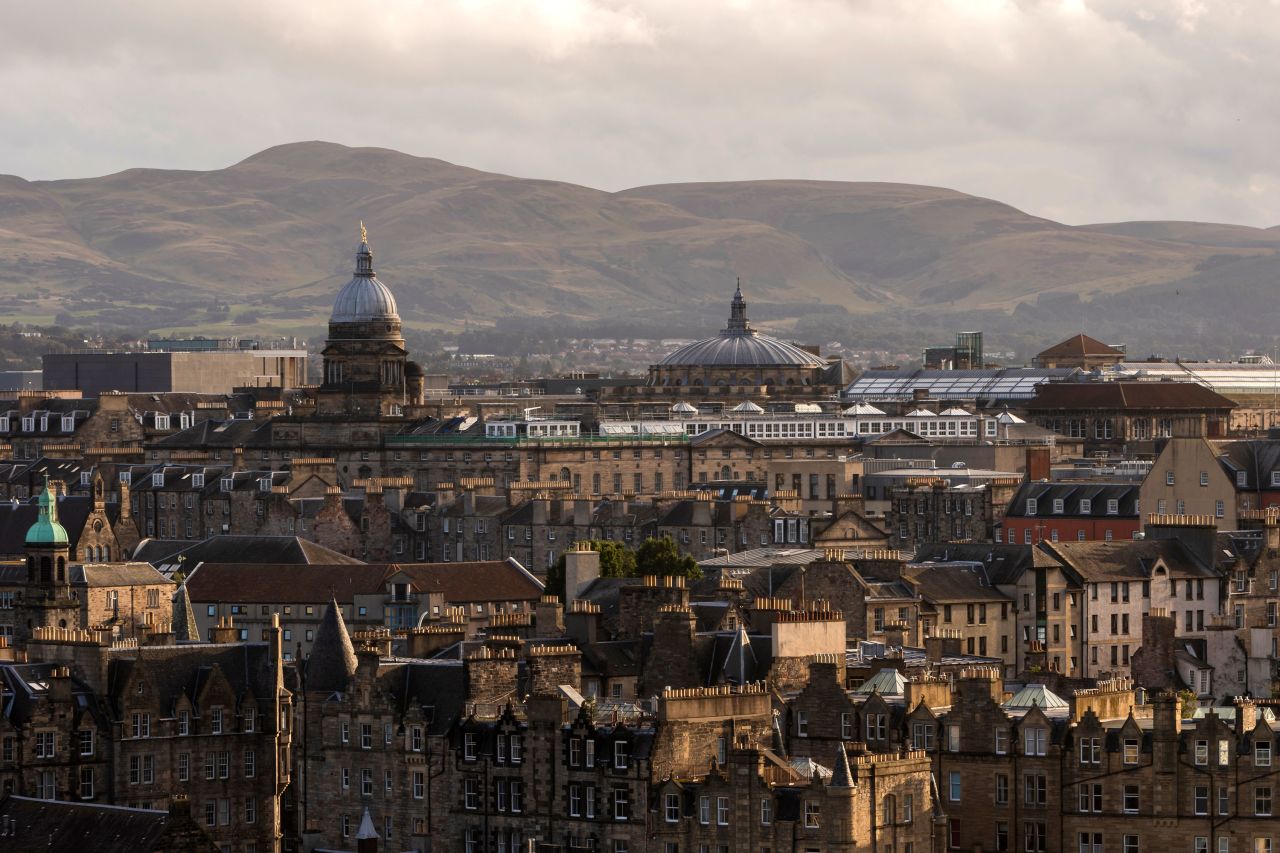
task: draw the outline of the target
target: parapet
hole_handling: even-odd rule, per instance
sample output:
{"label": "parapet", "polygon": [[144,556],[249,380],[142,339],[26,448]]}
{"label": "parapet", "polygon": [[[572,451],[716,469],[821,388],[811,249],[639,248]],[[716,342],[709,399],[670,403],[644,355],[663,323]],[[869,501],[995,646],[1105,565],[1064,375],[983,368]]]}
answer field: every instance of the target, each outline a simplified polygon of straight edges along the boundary
{"label": "parapet", "polygon": [[771,719],[771,695],[765,683],[754,683],[740,686],[726,685],[698,688],[665,688],[659,698],[658,718],[663,721],[723,720],[737,718],[752,718]]}

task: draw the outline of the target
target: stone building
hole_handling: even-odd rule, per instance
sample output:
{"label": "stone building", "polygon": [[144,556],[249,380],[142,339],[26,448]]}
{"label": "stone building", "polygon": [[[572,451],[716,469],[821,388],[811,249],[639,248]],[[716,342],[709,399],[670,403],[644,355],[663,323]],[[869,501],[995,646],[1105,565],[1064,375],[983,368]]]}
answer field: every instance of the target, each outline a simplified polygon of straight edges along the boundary
{"label": "stone building", "polygon": [[923,543],[959,541],[991,542],[1020,483],[1019,478],[994,474],[982,477],[980,471],[958,482],[943,476],[931,476],[926,472],[921,476],[909,479],[891,490],[889,509],[885,514],[885,523],[893,548],[912,552]]}
{"label": "stone building", "polygon": [[811,398],[839,393],[848,379],[841,360],[826,361],[816,354],[816,349],[805,349],[762,334],[752,328],[746,314],[746,302],[739,287],[734,293],[727,325],[717,336],[689,344],[674,351],[657,364],[650,367],[647,383],[643,388],[616,389],[635,395],[660,396],[664,398],[730,396],[762,399],[772,396]]}
{"label": "stone building", "polygon": [[289,783],[289,752],[293,713],[290,694],[285,688],[280,633],[277,629],[266,643],[238,646],[174,643],[172,632],[155,631],[144,640],[111,640],[107,632],[37,626],[26,645],[27,664],[5,664],[2,675],[8,699],[0,713],[0,780],[8,791],[41,799],[89,802],[159,810],[181,801],[219,849],[248,853],[280,850],[282,833],[280,798]]}
{"label": "stone building", "polygon": [[356,254],[356,270],[353,278],[338,294],[329,322],[329,335],[324,349],[322,382],[316,393],[316,412],[321,415],[352,414],[377,417],[401,415],[407,406],[422,404],[424,374],[420,366],[410,361],[401,330],[401,321],[394,298],[388,288],[376,278],[372,263],[373,255],[361,225],[361,241]]}

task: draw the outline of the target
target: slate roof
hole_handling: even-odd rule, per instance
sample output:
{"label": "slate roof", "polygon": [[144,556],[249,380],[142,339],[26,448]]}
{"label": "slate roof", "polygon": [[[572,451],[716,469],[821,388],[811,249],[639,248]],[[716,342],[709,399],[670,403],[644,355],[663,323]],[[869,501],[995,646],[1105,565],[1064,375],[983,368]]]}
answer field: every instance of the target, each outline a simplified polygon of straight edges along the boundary
{"label": "slate roof", "polygon": [[535,601],[543,594],[544,585],[515,559],[508,560],[452,563],[391,564],[388,575],[400,571],[409,576],[415,589],[423,593],[440,592],[446,602]]}
{"label": "slate roof", "polygon": [[934,563],[908,566],[904,572],[920,596],[927,601],[939,603],[1008,601],[1012,600],[992,585],[985,566],[977,562],[965,563]]}
{"label": "slate roof", "polygon": [[393,698],[402,712],[412,707],[420,708],[426,717],[430,734],[442,735],[448,731],[454,720],[462,716],[466,693],[466,671],[461,661],[432,660],[428,661],[389,661],[383,660],[378,675],[380,688]]}
{"label": "slate roof", "polygon": [[973,543],[927,543],[920,546],[915,555],[914,563],[962,561],[982,563],[994,585],[1005,585],[1016,583],[1024,572],[1036,566],[1050,567],[1060,565],[1053,557],[1032,546]]}
{"label": "slate roof", "polygon": [[188,568],[201,563],[327,564],[362,564],[360,560],[326,548],[312,541],[295,536],[244,535],[223,534],[196,541],[184,541],[145,539],[135,549],[133,555],[134,560],[149,562],[157,567],[175,568],[179,557],[186,558],[182,561]]}
{"label": "slate roof", "polygon": [[134,670],[140,670],[158,697],[162,708],[171,709],[183,694],[196,703],[200,691],[216,667],[226,679],[237,697],[253,696],[262,702],[272,698],[275,688],[270,649],[266,643],[240,642],[226,644],[188,644],[173,646],[149,646],[132,649],[120,654],[113,654],[109,666],[108,695],[118,712],[122,705],[122,692]]}
{"label": "slate roof", "polygon": [[52,851],[82,850],[97,853],[135,853],[152,850],[160,842],[170,818],[168,812],[64,801],[47,800],[8,795],[0,799],[0,823],[13,822],[14,830],[0,841],[0,845],[6,853],[45,853]]}
{"label": "slate roof", "polygon": [[703,560],[698,564],[704,569],[716,568],[723,569],[758,568],[782,564],[805,565],[824,558],[823,550],[782,546],[768,546]]}
{"label": "slate roof", "polygon": [[168,584],[172,582],[149,564],[144,562],[128,562],[126,563],[108,563],[72,564],[69,568],[70,584],[75,585],[82,585],[90,587],[114,587]]}
{"label": "slate roof", "polygon": [[1217,578],[1218,574],[1214,567],[1203,566],[1179,541],[1172,539],[1148,539],[1127,541],[1042,542],[1041,547],[1057,556],[1086,582],[1128,581],[1149,579],[1157,560],[1162,560],[1167,567],[1171,577],[1188,578]]}
{"label": "slate roof", "polygon": [[[1251,490],[1277,488],[1272,485],[1272,472],[1280,471],[1280,441],[1253,440],[1224,442],[1216,444],[1220,462],[1229,475],[1232,483],[1239,490]],[[1244,472],[1244,481],[1242,485],[1238,478],[1238,472]]]}
{"label": "slate roof", "polygon": [[[1027,518],[1027,502],[1030,498],[1036,500],[1035,518],[1137,518],[1141,483],[1031,482],[1022,485],[1012,500],[1006,513],[1006,517],[1017,518]],[[1107,513],[1109,500],[1117,500],[1117,513]],[[1063,500],[1063,511],[1054,512],[1055,500]],[[1090,500],[1089,512],[1082,510],[1082,500]]]}
{"label": "slate roof", "polygon": [[1237,406],[1233,401],[1199,384],[1191,382],[1066,382],[1050,383],[1039,386],[1036,397],[1024,405],[1028,411],[1073,410],[1077,411],[1158,410],[1182,411],[1187,410],[1230,410]]}
{"label": "slate roof", "polygon": [[336,601],[331,600],[316,631],[314,643],[305,663],[305,684],[307,690],[321,692],[340,692],[344,690],[357,669],[357,661],[352,643],[341,613],[341,608]]}
{"label": "slate roof", "polygon": [[376,595],[385,590],[388,573],[386,565],[353,563],[327,564],[268,563],[228,563],[212,562],[195,564],[185,582],[190,600],[197,603],[214,602],[230,604],[285,603],[321,604],[335,597],[341,602],[351,603],[356,595]]}

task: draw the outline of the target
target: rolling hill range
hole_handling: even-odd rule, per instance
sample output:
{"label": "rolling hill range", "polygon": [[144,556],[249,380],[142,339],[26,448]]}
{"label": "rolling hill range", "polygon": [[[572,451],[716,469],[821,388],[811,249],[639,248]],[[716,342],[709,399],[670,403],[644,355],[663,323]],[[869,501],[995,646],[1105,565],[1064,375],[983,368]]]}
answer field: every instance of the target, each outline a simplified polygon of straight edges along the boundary
{"label": "rolling hill range", "polygon": [[740,275],[759,324],[787,328],[808,318],[871,327],[875,316],[927,314],[932,318],[1037,317],[1036,306],[1113,304],[1140,327],[1146,307],[1166,293],[1267,295],[1280,274],[1280,230],[1181,222],[1142,222],[1073,227],[1023,213],[1007,205],[945,189],[901,184],[775,181],[647,186],[614,194],[565,183],[508,177],[387,150],[311,142],[274,147],[225,169],[205,172],[137,169],[93,179],[35,182],[0,176],[0,312],[11,318],[220,333],[259,331],[319,333],[333,296],[349,276],[359,219],[368,226],[380,276],[394,290],[407,323],[418,328],[452,328],[505,316],[552,317],[583,323],[623,317],[704,327],[719,322],[735,278]]}

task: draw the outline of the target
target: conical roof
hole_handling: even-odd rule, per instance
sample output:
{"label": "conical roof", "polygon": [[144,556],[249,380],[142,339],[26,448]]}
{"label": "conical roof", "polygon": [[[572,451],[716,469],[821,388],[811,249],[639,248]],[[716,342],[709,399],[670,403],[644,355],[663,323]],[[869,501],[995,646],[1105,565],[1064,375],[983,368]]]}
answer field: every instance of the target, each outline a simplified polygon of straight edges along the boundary
{"label": "conical roof", "polygon": [[26,546],[65,546],[69,544],[68,533],[58,520],[57,499],[46,476],[44,489],[38,500],[39,516],[37,520],[27,531],[25,541]]}
{"label": "conical roof", "polygon": [[362,840],[378,839],[379,837],[374,827],[373,822],[368,807],[365,807],[361,821],[356,836],[357,841]]}
{"label": "conical roof", "polygon": [[829,785],[831,787],[850,788],[854,786],[851,769],[846,751],[843,744],[837,744],[837,760]]}
{"label": "conical roof", "polygon": [[178,587],[172,598],[172,625],[176,642],[187,641],[198,642],[201,638],[184,580]]}
{"label": "conical roof", "polygon": [[679,414],[697,414],[698,410],[693,406],[687,402],[681,401],[671,407],[671,412]]}
{"label": "conical roof", "polygon": [[735,413],[742,413],[759,414],[764,412],[763,408],[751,401],[747,400],[732,408],[731,411]]}
{"label": "conical roof", "polygon": [[335,598],[331,600],[316,632],[310,655],[307,657],[305,686],[308,691],[331,692],[344,691],[357,668],[357,658],[339,606]]}

